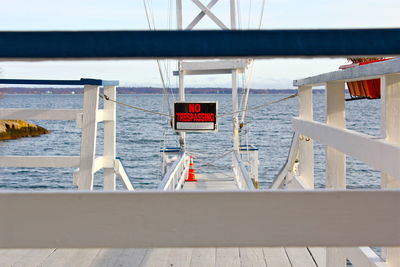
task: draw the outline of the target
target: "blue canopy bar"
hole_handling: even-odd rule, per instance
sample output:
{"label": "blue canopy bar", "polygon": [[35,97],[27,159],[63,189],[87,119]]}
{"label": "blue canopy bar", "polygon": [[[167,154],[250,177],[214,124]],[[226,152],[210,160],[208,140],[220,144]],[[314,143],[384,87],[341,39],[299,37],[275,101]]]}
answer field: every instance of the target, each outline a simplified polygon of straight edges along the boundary
{"label": "blue canopy bar", "polygon": [[4,60],[43,59],[61,60],[72,59],[151,58],[190,58],[247,57],[316,57],[369,56],[375,56],[400,55],[400,29],[333,29],[331,30],[284,30],[216,31],[95,31],[18,32],[0,32],[0,59]]}
{"label": "blue canopy bar", "polygon": [[117,86],[119,85],[119,81],[111,81],[96,79],[92,79],[82,78],[79,80],[47,80],[25,79],[0,79],[0,84],[4,84],[25,85],[86,85],[107,86]]}

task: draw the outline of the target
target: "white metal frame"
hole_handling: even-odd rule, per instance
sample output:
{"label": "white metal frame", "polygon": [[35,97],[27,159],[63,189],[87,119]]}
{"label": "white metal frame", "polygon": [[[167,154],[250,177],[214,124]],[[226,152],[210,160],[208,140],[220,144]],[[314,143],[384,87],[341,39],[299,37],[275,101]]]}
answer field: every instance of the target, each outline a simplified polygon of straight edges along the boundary
{"label": "white metal frame", "polygon": [[[114,102],[109,101],[105,101],[103,110],[98,108],[100,86],[94,85],[84,85],[83,109],[43,110],[45,109],[0,109],[0,119],[41,120],[75,120],[77,127],[82,129],[80,156],[0,156],[0,167],[33,167],[72,168],[79,168],[79,171],[74,173],[73,178],[73,183],[77,185],[80,190],[93,190],[94,173],[104,168],[104,190],[115,190],[115,186],[116,174],[120,177],[125,187],[129,190],[133,190],[133,187],[121,163],[116,157],[116,106]],[[104,122],[104,151],[103,156],[95,157],[97,128],[98,122]],[[104,86],[104,93],[112,99],[116,99],[116,86]]]}
{"label": "white metal frame", "polygon": [[175,161],[173,165],[169,168],[163,177],[158,187],[159,190],[167,191],[168,190],[172,191],[177,190],[181,190],[183,186],[185,179],[187,179],[189,170],[189,161],[190,159],[188,155],[184,152],[179,152],[178,157]]}

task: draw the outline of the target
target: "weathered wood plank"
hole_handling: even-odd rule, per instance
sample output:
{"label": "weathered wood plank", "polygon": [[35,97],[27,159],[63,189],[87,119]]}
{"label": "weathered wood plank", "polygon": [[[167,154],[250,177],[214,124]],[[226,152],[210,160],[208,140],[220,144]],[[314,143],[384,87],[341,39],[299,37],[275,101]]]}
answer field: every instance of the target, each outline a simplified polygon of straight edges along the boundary
{"label": "weathered wood plank", "polygon": [[216,248],[194,248],[192,252],[192,256],[191,260],[190,267],[199,267],[208,266],[212,267],[215,266],[216,262]]}
{"label": "weathered wood plank", "polygon": [[264,256],[263,249],[261,248],[239,248],[241,267],[267,267],[266,262]]}
{"label": "weathered wood plank", "polygon": [[193,248],[180,248],[176,249],[171,249],[165,266],[167,267],[171,266],[178,267],[187,267],[190,265],[192,253]]}
{"label": "weathered wood plank", "polygon": [[27,249],[5,249],[0,252],[0,267],[9,267],[13,264],[18,261],[22,258],[27,254],[29,253],[29,250]]}
{"label": "weathered wood plank", "polygon": [[21,258],[12,265],[14,267],[33,267],[40,266],[41,263],[50,255],[56,250],[52,248],[53,249],[29,249],[27,253]]}
{"label": "weathered wood plank", "polygon": [[286,253],[285,249],[282,247],[270,247],[266,248],[263,248],[263,251],[266,263],[268,267],[291,267],[291,264]]}
{"label": "weathered wood plank", "polygon": [[292,265],[292,267],[309,267],[316,266],[316,265],[307,248],[303,247],[286,247],[285,249],[289,259]]}
{"label": "weathered wood plank", "polygon": [[316,263],[318,267],[325,267],[326,265],[326,248],[322,247],[309,247],[308,250],[310,251],[311,255]]}
{"label": "weathered wood plank", "polygon": [[141,266],[146,267],[156,267],[165,266],[167,262],[168,257],[171,250],[172,249],[166,248],[161,248],[159,249],[148,249],[144,258],[141,264]]}
{"label": "weathered wood plank", "polygon": [[122,267],[124,266],[131,267],[135,267],[140,266],[146,254],[147,249],[103,249],[99,251],[99,252],[93,260],[90,265],[92,267],[105,267],[118,266]]}
{"label": "weathered wood plank", "polygon": [[52,253],[42,262],[41,266],[44,267],[63,266],[67,267],[72,266],[88,266],[93,260],[99,251],[99,249],[57,249]]}
{"label": "weathered wood plank", "polygon": [[240,261],[239,248],[217,248],[216,251],[216,266],[221,267],[240,267]]}

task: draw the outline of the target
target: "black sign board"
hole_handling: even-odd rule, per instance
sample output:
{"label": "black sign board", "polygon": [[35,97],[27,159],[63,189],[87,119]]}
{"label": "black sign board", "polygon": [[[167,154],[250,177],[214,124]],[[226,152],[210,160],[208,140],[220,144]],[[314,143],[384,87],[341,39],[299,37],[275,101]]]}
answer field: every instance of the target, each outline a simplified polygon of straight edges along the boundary
{"label": "black sign board", "polygon": [[217,131],[217,102],[212,102],[198,101],[196,102],[174,102],[174,130],[179,131],[192,132],[200,132]]}

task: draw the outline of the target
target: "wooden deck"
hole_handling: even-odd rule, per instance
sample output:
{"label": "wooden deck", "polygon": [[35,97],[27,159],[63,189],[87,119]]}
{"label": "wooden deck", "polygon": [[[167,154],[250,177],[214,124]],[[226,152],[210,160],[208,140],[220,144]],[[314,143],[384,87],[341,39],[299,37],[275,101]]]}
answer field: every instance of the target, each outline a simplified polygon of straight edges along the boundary
{"label": "wooden deck", "polygon": [[[24,249],[14,249],[0,250],[0,267],[17,266],[69,266],[67,267],[79,266],[98,267],[124,266],[135,267],[133,266],[176,267],[182,266],[189,267],[200,267],[215,266],[220,267],[227,266],[231,267],[240,266],[245,267],[249,266],[262,267],[283,267],[287,266],[300,267],[325,266],[325,249],[321,248],[287,248],[280,247],[276,248],[171,248],[149,249]],[[197,182],[185,183],[183,190],[191,191],[196,190],[236,190],[237,186],[231,173],[220,173],[216,174],[196,174]]]}

